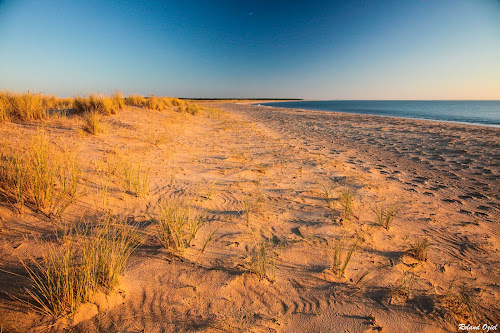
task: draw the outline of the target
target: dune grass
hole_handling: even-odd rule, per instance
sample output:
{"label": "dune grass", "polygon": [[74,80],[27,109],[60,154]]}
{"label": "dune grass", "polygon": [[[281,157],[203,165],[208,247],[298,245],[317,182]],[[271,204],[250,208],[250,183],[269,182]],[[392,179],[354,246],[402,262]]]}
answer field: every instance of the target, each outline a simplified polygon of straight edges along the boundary
{"label": "dune grass", "polygon": [[85,122],[84,125],[84,129],[90,133],[94,135],[98,135],[104,132],[104,130],[103,126],[101,122],[101,116],[96,112],[88,112],[83,117]]}
{"label": "dune grass", "polygon": [[38,210],[49,216],[60,216],[72,202],[76,200],[81,174],[80,169],[74,157],[54,147],[42,130],[31,138],[31,142],[26,151],[14,149],[0,154],[0,193],[18,209],[19,213],[23,213],[25,205]]}
{"label": "dune grass", "polygon": [[374,207],[372,210],[375,213],[378,224],[385,228],[387,230],[389,230],[390,226],[395,218],[399,212],[399,208],[395,205],[387,205],[383,202]]}
{"label": "dune grass", "polygon": [[0,123],[3,122],[16,119],[25,121],[40,120],[47,119],[50,115],[52,111],[61,110],[66,110],[72,108],[73,104],[73,100],[69,98],[58,98],[54,96],[49,96],[38,93],[32,93],[28,91],[23,93],[17,93],[6,91],[0,92]]}
{"label": "dune grass", "polygon": [[53,114],[66,115],[68,110],[72,110],[77,114],[82,115],[91,114],[112,115],[123,109],[127,105],[160,111],[170,110],[170,109],[195,115],[199,114],[203,108],[196,104],[171,97],[155,97],[157,96],[146,97],[138,95],[131,95],[125,98],[122,93],[118,91],[113,95],[109,96],[102,94],[92,94],[87,97],[83,97],[78,95],[73,98],[59,98],[32,92],[17,93],[6,91],[0,92],[0,124],[14,119],[23,121],[42,120],[49,118]]}
{"label": "dune grass", "polygon": [[138,197],[143,197],[149,195],[149,169],[141,168],[141,165],[132,163],[125,159],[121,159],[121,167],[123,184],[125,191]]}
{"label": "dune grass", "polygon": [[355,191],[351,188],[346,186],[341,191],[338,198],[338,201],[341,206],[342,211],[342,215],[344,219],[348,219],[354,216],[355,195]]}
{"label": "dune grass", "polygon": [[345,240],[344,234],[336,238],[333,246],[332,263],[332,272],[339,277],[344,277],[347,268],[354,254],[358,248],[361,241],[362,241],[362,237],[358,235],[354,239],[350,244]]}
{"label": "dune grass", "polygon": [[26,292],[36,301],[38,310],[49,315],[58,316],[76,312],[82,304],[89,301],[94,293],[98,291],[109,292],[115,288],[130,256],[138,243],[135,227],[129,225],[123,220],[119,220],[107,215],[91,228],[87,228],[75,232],[62,239],[62,245],[45,244],[41,260],[32,260],[23,264],[28,273],[31,283],[31,288]]}
{"label": "dune grass", "polygon": [[9,107],[9,103],[8,99],[5,94],[0,94],[0,124],[6,122],[10,120]]}
{"label": "dune grass", "polygon": [[267,279],[271,282],[275,280],[275,258],[274,253],[271,248],[267,241],[262,241],[254,247],[251,252],[249,259],[250,271],[254,274],[260,279]]}
{"label": "dune grass", "polygon": [[419,238],[411,247],[408,251],[408,253],[416,259],[420,261],[427,261],[428,259],[428,250],[431,245],[428,240],[427,238]]}
{"label": "dune grass", "polygon": [[88,97],[83,97],[77,96],[74,98],[73,105],[76,114],[97,113],[105,115],[110,115],[115,114],[125,106],[123,97],[120,92],[119,92],[111,97],[100,94],[93,94]]}
{"label": "dune grass", "polygon": [[444,295],[443,304],[447,310],[447,311],[458,323],[469,322],[467,321],[479,322],[484,321],[486,317],[480,300],[481,288],[474,288],[473,286],[466,284],[455,285],[456,280],[454,279],[451,283],[446,294]]}
{"label": "dune grass", "polygon": [[130,95],[124,99],[125,106],[126,105],[133,106],[142,107],[146,105],[146,99],[144,96],[136,95]]}
{"label": "dune grass", "polygon": [[157,238],[164,247],[181,253],[190,247],[200,228],[204,223],[204,217],[190,204],[177,200],[168,201],[163,199],[158,206],[159,211],[155,219],[157,223],[156,224]]}
{"label": "dune grass", "polygon": [[389,304],[391,303],[393,298],[397,297],[401,297],[406,300],[410,299],[414,292],[414,288],[417,280],[417,276],[413,272],[409,271],[405,271],[402,275],[396,282],[393,289],[391,290]]}

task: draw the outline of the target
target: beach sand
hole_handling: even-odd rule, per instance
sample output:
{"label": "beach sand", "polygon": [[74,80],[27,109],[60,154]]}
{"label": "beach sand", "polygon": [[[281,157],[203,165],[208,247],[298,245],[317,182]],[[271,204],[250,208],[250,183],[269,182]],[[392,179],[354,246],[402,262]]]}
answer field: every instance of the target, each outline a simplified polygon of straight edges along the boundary
{"label": "beach sand", "polygon": [[[76,153],[84,171],[82,194],[58,222],[28,210],[21,218],[6,201],[0,207],[2,230],[0,236],[0,321],[3,331],[142,332],[329,332],[456,332],[459,323],[497,324],[500,318],[499,264],[500,260],[500,129],[486,127],[386,117],[265,107],[239,102],[213,102],[204,104],[224,112],[204,111],[197,115],[129,108],[104,120],[108,131],[97,137],[83,132],[80,119],[43,122],[43,131],[55,145]],[[130,259],[117,291],[107,296],[99,294],[74,315],[58,320],[36,313],[24,288],[31,288],[20,259],[40,258],[40,237],[45,239],[82,216],[94,216],[106,209],[135,223],[146,237]],[[164,249],[155,237],[154,215],[161,199],[190,201],[206,218],[191,247],[181,254]],[[102,203],[102,171],[122,158],[149,169],[149,194],[139,198],[121,189],[119,175],[109,177],[108,203]],[[28,123],[11,123],[0,126],[1,148],[21,144],[37,132],[39,126]],[[376,212],[381,207],[398,209],[389,229],[379,226]],[[430,242],[427,261],[418,261],[410,251],[414,244],[425,237]],[[343,266],[354,242],[358,242],[342,275],[335,268],[335,248]],[[265,274],[259,278],[258,257],[265,251]],[[345,197],[352,198],[347,211]]]}

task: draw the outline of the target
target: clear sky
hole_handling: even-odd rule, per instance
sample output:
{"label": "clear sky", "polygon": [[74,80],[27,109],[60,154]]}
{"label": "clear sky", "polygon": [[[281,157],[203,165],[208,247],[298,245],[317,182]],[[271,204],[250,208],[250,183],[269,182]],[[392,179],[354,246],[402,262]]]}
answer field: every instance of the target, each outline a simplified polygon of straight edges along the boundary
{"label": "clear sky", "polygon": [[0,89],[19,91],[29,90],[64,96],[97,92],[110,93],[118,89],[127,94],[135,93],[187,97],[292,97],[310,99],[500,99],[500,0],[432,0],[282,1],[204,0],[136,1],[0,0]]}

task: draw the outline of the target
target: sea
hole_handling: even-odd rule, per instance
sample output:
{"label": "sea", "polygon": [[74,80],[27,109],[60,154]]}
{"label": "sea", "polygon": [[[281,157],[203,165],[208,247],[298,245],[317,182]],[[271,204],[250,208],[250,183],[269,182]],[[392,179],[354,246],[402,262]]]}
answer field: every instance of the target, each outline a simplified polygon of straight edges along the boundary
{"label": "sea", "polygon": [[298,101],[280,102],[260,103],[260,105],[264,105],[276,107],[306,109],[312,110],[327,111],[362,114],[397,117],[462,123],[496,127],[500,127],[500,101],[494,101],[490,100],[486,101],[465,101],[437,100],[433,101],[415,100],[325,100],[323,101]]}

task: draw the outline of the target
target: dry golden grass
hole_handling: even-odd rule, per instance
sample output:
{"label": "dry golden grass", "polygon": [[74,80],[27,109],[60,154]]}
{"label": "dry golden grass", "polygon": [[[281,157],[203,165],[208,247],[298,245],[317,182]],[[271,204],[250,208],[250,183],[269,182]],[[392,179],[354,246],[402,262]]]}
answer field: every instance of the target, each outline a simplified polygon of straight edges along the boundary
{"label": "dry golden grass", "polygon": [[192,205],[177,201],[168,201],[162,200],[159,205],[159,212],[156,218],[157,236],[158,240],[165,248],[180,252],[184,251],[191,246],[191,243],[195,237],[204,222],[203,216],[194,209]]}
{"label": "dry golden grass", "polygon": [[[110,115],[115,114],[127,105],[135,106],[159,111],[163,111],[177,108],[178,111],[185,112],[195,115],[199,114],[202,108],[195,104],[181,100],[177,98],[152,96],[147,98],[139,95],[131,95],[125,98],[120,91],[111,96],[107,96],[102,94],[92,94],[87,97],[77,96],[73,98],[57,98],[55,95],[49,96],[38,93],[24,92],[26,93],[16,93],[5,91],[0,93],[0,124],[15,119],[24,121],[41,120],[47,119],[52,115],[65,118],[69,110],[73,109],[75,114],[95,114]],[[93,117],[86,116],[86,122]],[[94,133],[87,125],[89,132]]]}
{"label": "dry golden grass", "polygon": [[427,261],[428,257],[428,250],[431,245],[427,238],[419,238],[412,246],[408,251],[408,253],[416,259],[420,261]]}
{"label": "dry golden grass", "polygon": [[84,118],[85,122],[84,129],[88,131],[90,133],[94,135],[98,135],[103,132],[103,126],[100,120],[100,115],[96,112],[90,112],[86,114],[85,113]]}
{"label": "dry golden grass", "polygon": [[6,105],[7,112],[12,118],[16,118],[24,120],[34,120],[45,119],[48,115],[46,106],[44,102],[45,97],[40,94],[32,93],[28,92],[20,94],[5,92],[4,91],[2,99]]}
{"label": "dry golden grass", "polygon": [[3,123],[9,121],[10,119],[8,107],[8,101],[6,96],[0,94],[0,123]]}
{"label": "dry golden grass", "polygon": [[38,309],[43,313],[55,316],[76,312],[81,304],[89,301],[93,294],[99,291],[109,292],[115,288],[131,254],[139,242],[135,226],[128,225],[125,220],[114,219],[111,215],[107,215],[93,225],[84,225],[63,238],[60,246],[45,244],[41,260],[32,260],[30,265],[24,261],[23,264],[29,275],[31,282],[31,288],[27,293],[36,301]]}
{"label": "dry golden grass", "polygon": [[275,280],[275,272],[276,268],[275,263],[275,256],[270,244],[266,241],[262,241],[253,248],[250,254],[249,259],[250,271],[256,275],[260,279],[267,279],[271,282]]}
{"label": "dry golden grass", "polygon": [[66,110],[72,108],[73,104],[73,100],[69,98],[61,99],[54,96],[48,96],[37,93],[25,92],[27,93],[16,93],[5,91],[0,93],[0,122],[4,122],[12,119],[25,120],[40,120],[48,118],[51,112],[51,111],[62,110]]}
{"label": "dry golden grass", "polygon": [[43,132],[39,131],[31,140],[29,147],[23,152],[19,148],[1,153],[0,166],[0,193],[22,214],[25,206],[38,210],[48,215],[58,216],[64,212],[69,205],[75,201],[79,184],[81,172],[75,158],[54,147]]}
{"label": "dry golden grass", "polygon": [[127,105],[133,106],[144,107],[146,104],[146,98],[142,96],[138,95],[130,95],[124,99],[124,103]]}
{"label": "dry golden grass", "polygon": [[93,94],[86,98],[78,96],[74,98],[73,104],[75,113],[79,114],[90,113],[99,113],[104,115],[108,115],[115,114],[124,107],[124,100],[120,92],[111,97],[99,94]]}

